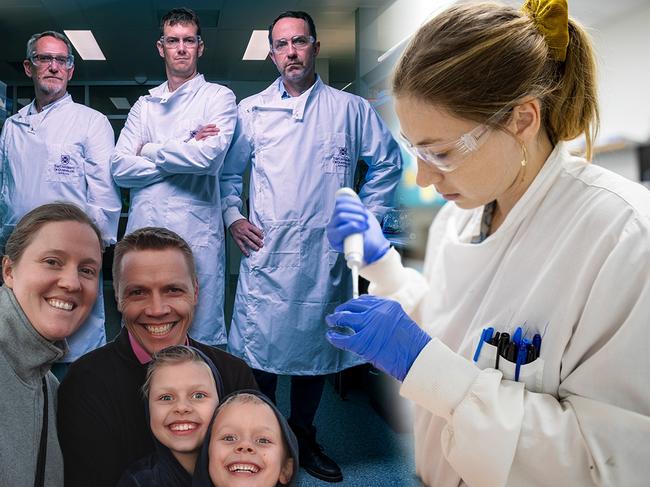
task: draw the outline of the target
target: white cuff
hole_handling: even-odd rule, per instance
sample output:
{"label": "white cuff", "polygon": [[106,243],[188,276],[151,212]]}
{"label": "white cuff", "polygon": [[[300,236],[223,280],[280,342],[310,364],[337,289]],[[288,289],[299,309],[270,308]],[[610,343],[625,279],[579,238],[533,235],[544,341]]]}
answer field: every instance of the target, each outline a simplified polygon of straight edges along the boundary
{"label": "white cuff", "polygon": [[479,375],[480,371],[473,363],[454,352],[437,338],[433,338],[419,354],[404,380],[400,390],[400,394],[416,403],[434,414],[449,421],[454,411],[464,398]]}
{"label": "white cuff", "polygon": [[164,144],[151,143],[147,143],[141,148],[140,155],[154,162],[155,162],[158,151]]}
{"label": "white cuff", "polygon": [[387,253],[378,260],[371,264],[364,267],[360,270],[360,275],[370,282],[369,293],[398,301],[402,306],[405,312],[410,315],[418,305],[422,298],[428,291],[429,287],[424,276],[417,271],[403,266],[401,260],[401,256],[392,246]]}
{"label": "white cuff", "polygon": [[360,269],[360,275],[370,282],[376,282],[382,280],[382,276],[394,276],[400,274],[403,267],[401,263],[401,257],[397,251],[391,246],[386,253],[380,258],[374,262],[365,266]]}
{"label": "white cuff", "polygon": [[228,228],[236,221],[242,219],[246,219],[240,212],[238,208],[233,206],[226,209],[223,213],[223,217],[224,223],[226,228]]}

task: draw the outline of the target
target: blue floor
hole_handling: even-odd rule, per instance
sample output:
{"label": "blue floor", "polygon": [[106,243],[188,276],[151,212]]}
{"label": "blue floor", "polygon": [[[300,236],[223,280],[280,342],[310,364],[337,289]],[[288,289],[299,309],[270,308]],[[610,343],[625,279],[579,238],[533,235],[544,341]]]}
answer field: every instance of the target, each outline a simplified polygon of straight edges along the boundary
{"label": "blue floor", "polygon": [[[359,391],[350,391],[344,401],[335,391],[331,382],[327,381],[316,419],[317,437],[325,452],[337,462],[343,471],[344,481],[333,485],[314,478],[301,469],[298,479],[297,485],[301,487],[311,487],[332,485],[343,486],[368,487],[395,486],[404,487],[422,487],[415,475],[413,453],[413,435],[409,433],[395,433],[372,408],[366,395]],[[279,409],[287,416],[289,407],[289,379],[281,376],[278,387],[277,397]]]}

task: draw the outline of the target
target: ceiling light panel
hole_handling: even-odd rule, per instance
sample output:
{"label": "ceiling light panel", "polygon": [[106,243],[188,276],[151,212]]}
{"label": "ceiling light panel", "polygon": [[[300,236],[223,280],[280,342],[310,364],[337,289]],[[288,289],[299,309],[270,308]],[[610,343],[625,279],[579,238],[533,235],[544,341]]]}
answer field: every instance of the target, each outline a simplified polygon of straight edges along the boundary
{"label": "ceiling light panel", "polygon": [[246,49],[242,59],[245,60],[265,60],[269,53],[268,30],[253,30]]}
{"label": "ceiling light panel", "polygon": [[131,106],[127,98],[125,97],[109,97],[110,100],[117,109],[123,110],[127,110],[131,108]]}
{"label": "ceiling light panel", "polygon": [[64,30],[64,32],[71,42],[83,60],[106,60],[106,59],[94,36],[90,30]]}

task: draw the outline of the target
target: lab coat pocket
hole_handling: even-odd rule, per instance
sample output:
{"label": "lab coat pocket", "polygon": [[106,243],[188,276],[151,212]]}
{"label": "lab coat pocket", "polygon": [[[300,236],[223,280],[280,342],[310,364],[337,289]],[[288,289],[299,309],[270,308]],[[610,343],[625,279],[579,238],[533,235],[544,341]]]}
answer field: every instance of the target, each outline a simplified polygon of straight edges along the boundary
{"label": "lab coat pocket", "polygon": [[350,174],[354,157],[352,139],[348,134],[341,132],[337,133],[331,133],[325,134],[324,144],[322,153],[323,155],[323,171],[327,174],[338,174],[345,175]]}
{"label": "lab coat pocket", "polygon": [[484,341],[476,364],[480,369],[494,368],[496,363],[497,347],[488,343]]}
{"label": "lab coat pocket", "polygon": [[263,240],[264,244],[260,251],[251,253],[250,262],[251,266],[258,269],[299,268],[301,261],[302,235],[302,226],[298,220],[277,220],[264,222],[263,226],[264,236]]}
{"label": "lab coat pocket", "polygon": [[[518,381],[524,383],[527,391],[534,392],[542,392],[542,385],[544,364],[544,360],[538,357],[537,359],[532,362],[520,366],[519,377]],[[499,369],[502,373],[504,379],[514,381],[516,373],[516,364],[500,356]]]}
{"label": "lab coat pocket", "polygon": [[[165,219],[166,227],[182,236],[192,248],[203,247],[207,247],[210,243],[209,238],[212,233],[212,214],[215,210],[211,204],[205,202],[176,197],[168,197],[166,201]],[[214,241],[213,245],[218,244]]]}
{"label": "lab coat pocket", "polygon": [[83,175],[83,156],[79,147],[73,144],[49,144],[47,150],[48,157],[47,162],[46,182],[64,182],[78,184]]}

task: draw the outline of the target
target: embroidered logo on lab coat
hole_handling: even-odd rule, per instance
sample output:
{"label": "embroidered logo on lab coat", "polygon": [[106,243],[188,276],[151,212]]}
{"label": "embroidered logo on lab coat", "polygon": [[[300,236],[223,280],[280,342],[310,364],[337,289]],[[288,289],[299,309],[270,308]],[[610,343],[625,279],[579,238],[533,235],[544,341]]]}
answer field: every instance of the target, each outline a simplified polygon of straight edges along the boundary
{"label": "embroidered logo on lab coat", "polygon": [[61,154],[60,158],[59,163],[55,163],[53,167],[55,173],[59,175],[70,175],[75,173],[75,167],[72,163],[70,155],[66,154]]}
{"label": "embroidered logo on lab coat", "polygon": [[333,160],[335,165],[341,167],[346,167],[350,164],[351,158],[346,147],[337,147],[334,155]]}

